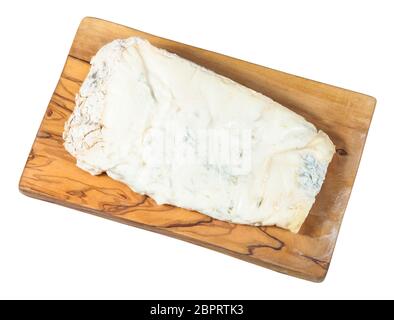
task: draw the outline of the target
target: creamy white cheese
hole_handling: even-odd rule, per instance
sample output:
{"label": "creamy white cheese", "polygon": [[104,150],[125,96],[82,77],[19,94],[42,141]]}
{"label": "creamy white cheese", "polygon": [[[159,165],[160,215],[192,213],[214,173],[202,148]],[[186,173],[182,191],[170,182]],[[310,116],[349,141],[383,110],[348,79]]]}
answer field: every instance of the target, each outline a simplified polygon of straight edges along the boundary
{"label": "creamy white cheese", "polygon": [[217,219],[252,225],[275,225],[297,232],[308,214],[323,183],[328,165],[336,149],[327,135],[300,116],[265,96],[176,55],[155,47],[145,40],[134,37],[124,40],[116,40],[104,46],[91,61],[91,69],[76,98],[76,107],[66,124],[64,133],[65,147],[76,159],[79,167],[95,175],[105,172],[111,177],[125,183],[136,192],[149,195],[159,204],[165,203],[201,212]]}

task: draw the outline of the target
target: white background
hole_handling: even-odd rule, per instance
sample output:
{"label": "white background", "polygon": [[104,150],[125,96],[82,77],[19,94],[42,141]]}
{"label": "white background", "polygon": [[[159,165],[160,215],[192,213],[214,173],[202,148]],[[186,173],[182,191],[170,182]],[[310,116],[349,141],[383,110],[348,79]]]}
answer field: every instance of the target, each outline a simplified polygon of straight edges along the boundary
{"label": "white background", "polygon": [[[0,137],[1,141],[0,210],[0,298],[205,298],[209,299],[320,298],[393,298],[394,277],[393,236],[394,217],[393,200],[394,61],[394,25],[392,1],[206,1],[73,1],[14,1],[0,1],[0,72],[1,108]],[[73,210],[25,197],[18,192],[18,180],[44,112],[58,79],[79,22],[85,16],[94,16],[116,22],[167,38],[215,51],[295,74],[376,96],[378,102],[354,188],[345,216],[330,270],[324,283],[316,284],[290,277],[187,243],[99,218]]]}

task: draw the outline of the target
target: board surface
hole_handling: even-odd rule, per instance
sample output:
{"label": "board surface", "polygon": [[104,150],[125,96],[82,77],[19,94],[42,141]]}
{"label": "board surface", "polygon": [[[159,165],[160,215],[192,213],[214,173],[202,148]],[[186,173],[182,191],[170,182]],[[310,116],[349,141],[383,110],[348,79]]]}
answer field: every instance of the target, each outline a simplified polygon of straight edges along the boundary
{"label": "board surface", "polygon": [[[23,171],[19,186],[22,193],[32,197],[52,202],[194,243],[277,271],[313,281],[322,281],[328,270],[340,226],[355,178],[376,101],[373,97],[288,74],[219,54],[155,36],[117,24],[94,18],[84,18],[81,23],[74,40],[59,81],[50,101]],[[132,192],[127,186],[104,175],[93,176],[76,167],[74,158],[64,150],[62,135],[64,124],[74,109],[74,98],[90,68],[89,61],[101,46],[117,38],[126,38],[131,36],[139,36],[148,40],[155,46],[168,50],[264,94],[303,116],[328,134],[336,146],[336,152],[329,167],[325,182],[307,219],[298,234],[274,227],[257,227],[234,224],[213,219],[200,213],[166,205],[158,205],[150,198]]]}

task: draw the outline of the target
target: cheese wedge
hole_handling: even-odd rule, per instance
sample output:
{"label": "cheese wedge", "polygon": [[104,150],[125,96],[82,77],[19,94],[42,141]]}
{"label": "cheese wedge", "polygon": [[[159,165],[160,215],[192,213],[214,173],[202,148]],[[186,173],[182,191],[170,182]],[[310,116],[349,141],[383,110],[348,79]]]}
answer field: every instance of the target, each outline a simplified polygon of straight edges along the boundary
{"label": "cheese wedge", "polygon": [[105,172],[109,176],[126,184],[135,192],[148,195],[159,204],[167,204],[198,211],[214,218],[231,222],[261,226],[275,225],[297,233],[307,216],[324,181],[327,169],[335,151],[335,147],[327,135],[300,116],[269,98],[261,94],[178,56],[153,46],[148,41],[135,37],[123,40],[116,40],[101,48],[91,62],[91,68],[77,95],[75,109],[66,124],[63,136],[65,149],[76,158],[78,167],[95,175]]}

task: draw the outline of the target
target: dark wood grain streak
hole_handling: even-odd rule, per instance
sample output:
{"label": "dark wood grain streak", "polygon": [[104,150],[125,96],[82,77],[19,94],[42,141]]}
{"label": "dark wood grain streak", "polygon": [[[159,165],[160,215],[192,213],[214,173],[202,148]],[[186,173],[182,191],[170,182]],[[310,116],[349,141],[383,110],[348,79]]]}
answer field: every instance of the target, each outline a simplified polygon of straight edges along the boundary
{"label": "dark wood grain streak", "polygon": [[[85,18],[80,25],[57,86],[49,104],[23,171],[19,186],[21,192],[29,196],[65,206],[197,244],[283,273],[314,281],[322,281],[327,273],[343,216],[355,178],[376,101],[373,97],[309,80],[201,49],[154,36],[143,32],[94,18]],[[153,44],[200,64],[269,96],[300,114],[330,135],[337,147],[337,151],[329,168],[325,183],[308,217],[299,233],[294,234],[276,227],[256,227],[223,222],[199,213],[167,205],[158,205],[151,198],[134,193],[125,185],[111,179],[107,175],[92,176],[76,167],[74,158],[64,150],[62,136],[64,124],[73,110],[75,96],[89,70],[89,61],[101,46],[117,38],[124,38],[135,35],[148,39]]]}
{"label": "dark wood grain streak", "polygon": [[90,64],[90,59],[84,59],[80,57],[70,54],[68,56],[72,58],[80,61],[87,64]]}

